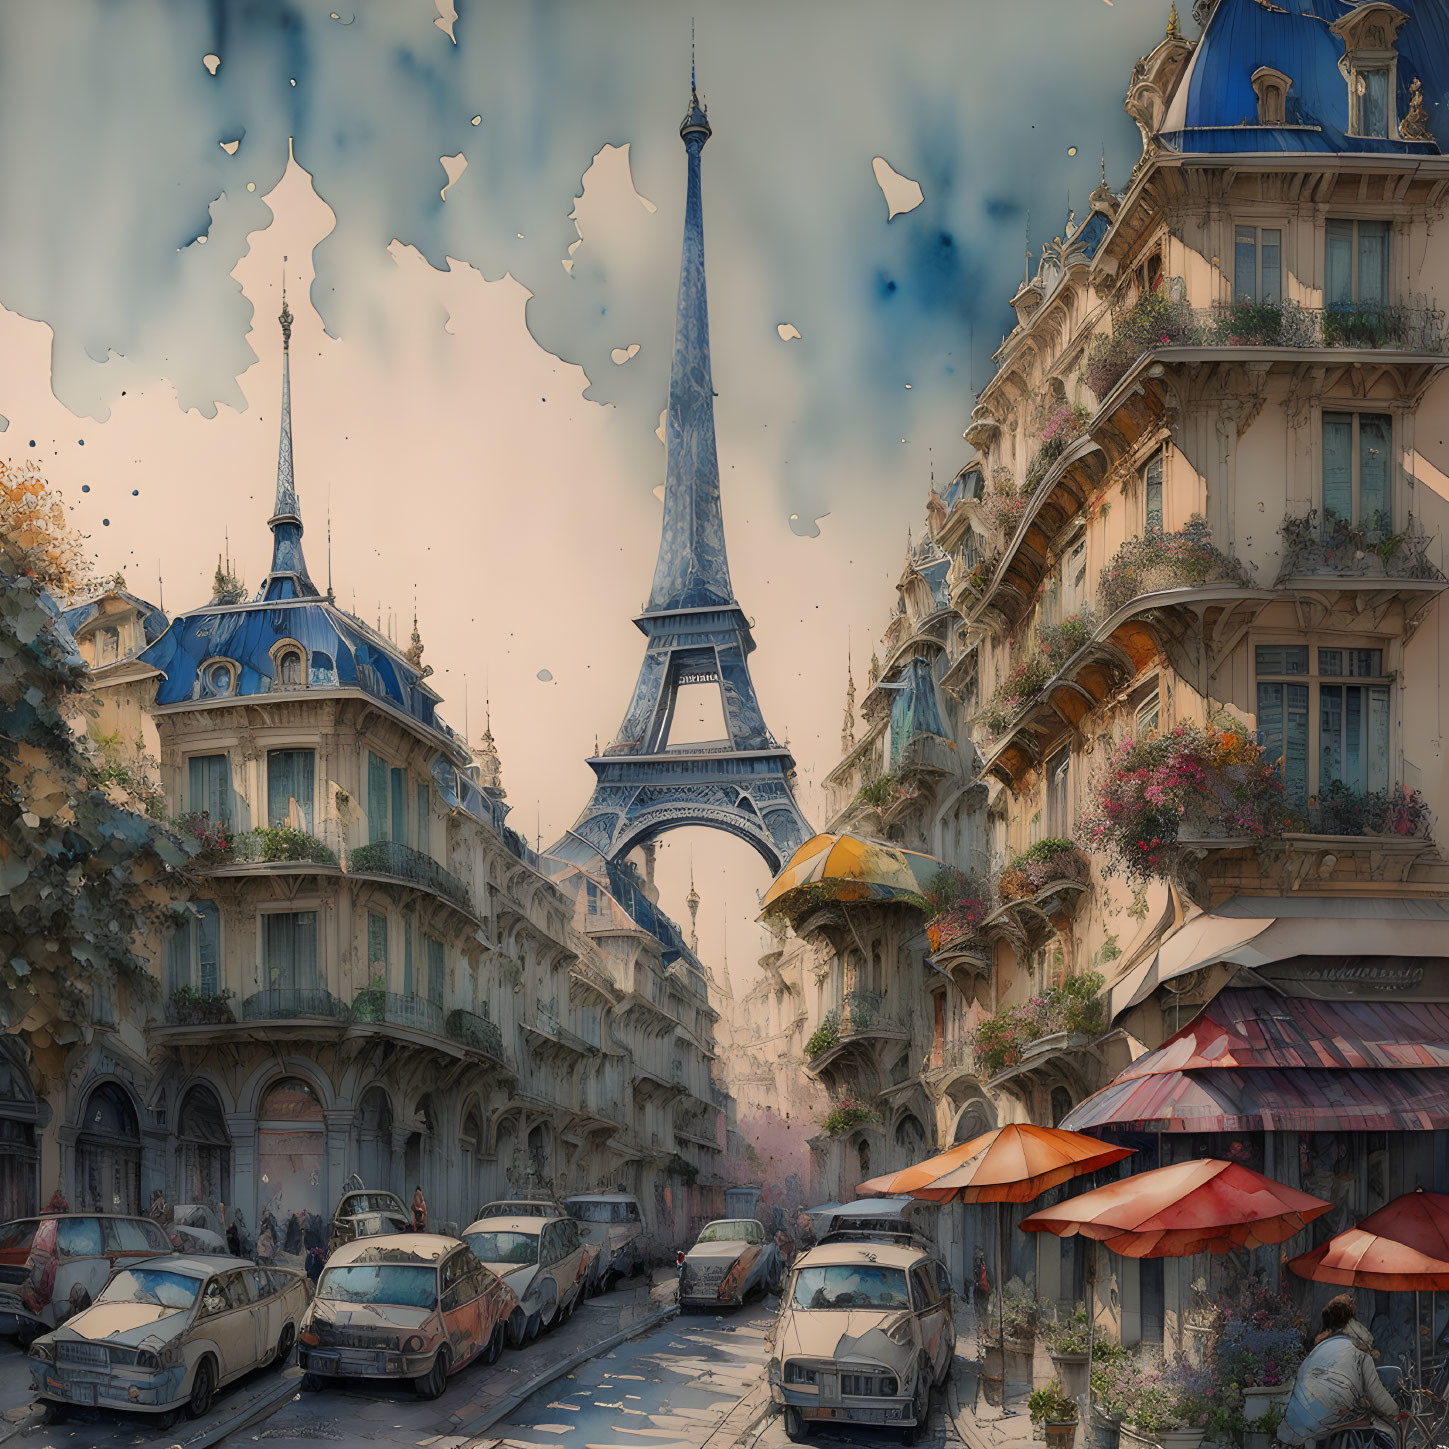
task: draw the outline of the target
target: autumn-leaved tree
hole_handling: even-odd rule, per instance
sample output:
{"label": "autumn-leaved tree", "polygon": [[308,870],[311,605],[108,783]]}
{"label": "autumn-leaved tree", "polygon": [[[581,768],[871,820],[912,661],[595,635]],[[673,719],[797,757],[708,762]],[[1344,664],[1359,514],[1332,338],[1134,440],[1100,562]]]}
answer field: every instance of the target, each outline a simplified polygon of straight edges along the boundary
{"label": "autumn-leaved tree", "polygon": [[187,859],[178,841],[106,793],[89,752],[67,722],[85,689],[85,669],[59,616],[59,600],[84,586],[89,568],[83,544],[65,520],[63,507],[34,463],[19,465],[0,460],[0,1029],[24,1035],[42,1077],[59,1077],[71,1046],[90,1037],[96,993],[122,988],[136,1002],[145,997],[152,980],[138,951],[145,936],[159,927],[182,882],[175,872]]}

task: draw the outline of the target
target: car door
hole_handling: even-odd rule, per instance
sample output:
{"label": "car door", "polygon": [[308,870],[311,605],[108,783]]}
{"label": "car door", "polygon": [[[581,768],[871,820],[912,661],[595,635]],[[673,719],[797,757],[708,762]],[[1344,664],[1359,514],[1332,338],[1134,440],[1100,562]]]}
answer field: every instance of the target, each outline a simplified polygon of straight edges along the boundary
{"label": "car door", "polygon": [[911,1271],[912,1299],[918,1324],[921,1345],[935,1372],[939,1372],[943,1363],[946,1316],[931,1264],[917,1264]]}
{"label": "car door", "polygon": [[480,1349],[479,1334],[479,1307],[476,1288],[471,1282],[470,1268],[475,1261],[470,1249],[464,1248],[453,1252],[444,1262],[440,1270],[440,1306],[454,1367],[469,1361]]}
{"label": "car door", "polygon": [[215,1345],[219,1359],[218,1382],[227,1382],[252,1368],[257,1363],[257,1334],[252,1304],[244,1270],[237,1270],[210,1278],[203,1288],[201,1308],[197,1320],[198,1334]]}
{"label": "car door", "polygon": [[564,1256],[561,1274],[561,1303],[580,1290],[586,1263],[584,1244],[576,1222],[570,1219],[563,1219],[556,1224],[560,1237]]}
{"label": "car door", "polygon": [[50,1300],[56,1324],[91,1304],[110,1277],[111,1261],[105,1254],[102,1219],[95,1217],[63,1217],[58,1220],[56,1238],[57,1266]]}
{"label": "car door", "polygon": [[252,1312],[256,1326],[256,1352],[258,1361],[270,1359],[280,1338],[283,1324],[284,1307],[279,1290],[282,1285],[279,1273],[259,1268],[243,1270],[252,1301]]}

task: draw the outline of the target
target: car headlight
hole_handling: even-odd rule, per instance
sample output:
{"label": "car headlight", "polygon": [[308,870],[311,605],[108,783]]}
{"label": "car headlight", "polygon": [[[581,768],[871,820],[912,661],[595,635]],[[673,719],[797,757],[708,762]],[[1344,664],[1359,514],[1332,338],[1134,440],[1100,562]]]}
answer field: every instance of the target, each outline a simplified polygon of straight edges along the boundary
{"label": "car headlight", "polygon": [[138,1369],[154,1372],[159,1371],[162,1366],[162,1359],[155,1353],[148,1350],[140,1350],[136,1352],[135,1364]]}
{"label": "car headlight", "polygon": [[55,1352],[53,1344],[41,1339],[34,1342],[28,1351],[30,1357],[47,1362],[53,1362]]}
{"label": "car headlight", "polygon": [[174,1342],[164,1346],[161,1350],[159,1356],[159,1361],[162,1366],[173,1366],[183,1360],[183,1352],[180,1344]]}
{"label": "car headlight", "polygon": [[402,1351],[406,1353],[417,1353],[424,1349],[426,1341],[421,1335],[415,1334],[408,1337],[402,1345]]}

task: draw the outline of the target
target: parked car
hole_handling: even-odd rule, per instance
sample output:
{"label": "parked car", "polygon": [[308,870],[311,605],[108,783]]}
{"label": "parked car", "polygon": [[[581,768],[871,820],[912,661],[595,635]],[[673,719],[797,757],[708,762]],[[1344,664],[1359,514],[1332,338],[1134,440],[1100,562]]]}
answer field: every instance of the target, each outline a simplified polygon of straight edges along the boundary
{"label": "parked car", "polygon": [[515,1347],[536,1337],[540,1331],[567,1321],[581,1300],[590,1267],[599,1250],[582,1239],[579,1224],[569,1217],[502,1216],[482,1219],[470,1225],[462,1236],[476,1257],[503,1280],[519,1300],[519,1307],[509,1319],[509,1341]]}
{"label": "parked car", "polygon": [[499,1200],[481,1206],[475,1215],[475,1220],[499,1217],[567,1217],[564,1207],[555,1201],[525,1199],[521,1200]]}
{"label": "parked car", "polygon": [[408,1233],[380,1238],[359,1239],[338,1248],[321,1273],[314,1298],[299,1331],[299,1364],[309,1376],[309,1386],[335,1376],[411,1379],[420,1398],[437,1398],[444,1390],[449,1375],[477,1357],[494,1364],[504,1348],[506,1324],[519,1305],[515,1294],[458,1239],[432,1234]]}
{"label": "parked car", "polygon": [[17,1335],[24,1341],[65,1321],[70,1316],[90,1306],[115,1268],[173,1250],[164,1228],[149,1218],[90,1214],[47,1214],[13,1221],[0,1226],[0,1330]]}
{"label": "parked car", "polygon": [[364,1238],[410,1233],[413,1226],[412,1214],[395,1194],[384,1190],[362,1189],[345,1192],[337,1203],[330,1226],[327,1251],[329,1255],[343,1244]]}
{"label": "parked car", "polygon": [[304,1274],[284,1268],[261,1268],[237,1258],[170,1254],[123,1264],[90,1306],[35,1342],[30,1349],[33,1392],[57,1415],[76,1405],[167,1415],[184,1408],[192,1418],[207,1413],[218,1388],[265,1364],[287,1362],[311,1294]]}
{"label": "parked car", "polygon": [[177,1205],[172,1208],[171,1221],[163,1226],[176,1252],[206,1255],[227,1255],[228,1249],[224,1230],[218,1215],[208,1204],[193,1203]]}
{"label": "parked car", "polygon": [[679,1300],[682,1307],[742,1305],[749,1294],[773,1292],[780,1288],[783,1275],[783,1260],[775,1243],[758,1219],[727,1219],[707,1223],[680,1265]]}
{"label": "parked car", "polygon": [[637,1198],[624,1193],[602,1193],[573,1196],[565,1199],[564,1206],[569,1216],[579,1222],[584,1240],[600,1249],[595,1274],[600,1288],[606,1287],[616,1278],[629,1276],[643,1265],[643,1215]]}
{"label": "parked car", "polygon": [[774,1402],[783,1406],[786,1435],[798,1443],[810,1421],[854,1422],[901,1428],[904,1442],[911,1445],[925,1423],[931,1389],[946,1382],[956,1348],[949,1275],[931,1244],[909,1232],[849,1230],[827,1235],[820,1244],[797,1259],[776,1321],[768,1335],[768,1378]]}

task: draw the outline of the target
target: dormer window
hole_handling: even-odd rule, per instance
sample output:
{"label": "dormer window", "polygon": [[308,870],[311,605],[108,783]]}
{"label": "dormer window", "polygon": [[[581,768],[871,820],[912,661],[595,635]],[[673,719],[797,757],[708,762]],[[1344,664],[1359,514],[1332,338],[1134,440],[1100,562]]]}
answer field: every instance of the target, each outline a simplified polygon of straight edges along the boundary
{"label": "dormer window", "polygon": [[304,682],[304,667],[301,653],[297,650],[285,650],[278,656],[278,679],[283,688],[300,688]]}
{"label": "dormer window", "polygon": [[1291,85],[1291,79],[1281,72],[1266,66],[1255,71],[1251,79],[1258,101],[1258,124],[1264,126],[1282,126],[1286,124],[1286,98]]}
{"label": "dormer window", "polygon": [[1349,135],[1357,137],[1386,139],[1397,135],[1396,95],[1397,35],[1408,16],[1383,0],[1369,0],[1334,22],[1330,29],[1344,42],[1345,54],[1339,66],[1348,83]]}
{"label": "dormer window", "polygon": [[216,660],[204,664],[201,671],[202,690],[205,695],[216,697],[226,696],[233,693],[236,687],[237,670],[231,661]]}

